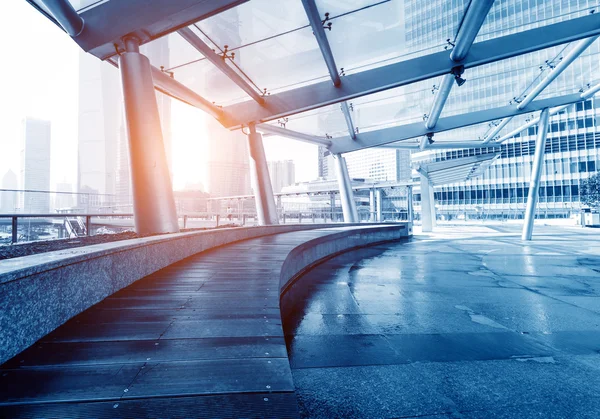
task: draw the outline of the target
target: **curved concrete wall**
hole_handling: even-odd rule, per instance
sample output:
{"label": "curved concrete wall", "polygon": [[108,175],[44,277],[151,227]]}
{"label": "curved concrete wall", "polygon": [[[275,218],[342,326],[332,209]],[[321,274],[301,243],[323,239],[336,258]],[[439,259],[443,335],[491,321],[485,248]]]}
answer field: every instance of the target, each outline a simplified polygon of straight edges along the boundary
{"label": "curved concrete wall", "polygon": [[47,253],[2,261],[0,268],[0,363],[6,361],[73,317],[117,291],[148,275],[185,258],[208,249],[242,240],[273,234],[327,227],[332,229],[332,234],[309,241],[293,249],[286,259],[281,269],[280,284],[283,295],[298,275],[309,266],[334,254],[355,247],[383,241],[394,240],[409,234],[410,226],[405,224],[381,226],[364,224],[355,230],[335,233],[335,225],[288,225],[224,229],[196,232],[181,233],[115,242]]}
{"label": "curved concrete wall", "polygon": [[294,248],[289,254],[282,266],[280,276],[280,307],[282,318],[286,318],[294,305],[294,301],[301,297],[305,291],[302,286],[297,280],[308,270],[317,264],[340,253],[356,248],[400,239],[410,234],[409,225],[401,225],[393,229],[389,226],[379,226],[359,227],[350,231],[344,231],[310,240]]}

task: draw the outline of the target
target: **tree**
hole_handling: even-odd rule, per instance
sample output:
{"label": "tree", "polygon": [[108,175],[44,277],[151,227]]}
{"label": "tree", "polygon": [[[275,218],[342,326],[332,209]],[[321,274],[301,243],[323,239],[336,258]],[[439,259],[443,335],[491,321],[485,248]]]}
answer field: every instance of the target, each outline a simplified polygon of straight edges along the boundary
{"label": "tree", "polygon": [[587,205],[592,208],[600,208],[600,173],[597,173],[581,183],[580,197],[581,203]]}

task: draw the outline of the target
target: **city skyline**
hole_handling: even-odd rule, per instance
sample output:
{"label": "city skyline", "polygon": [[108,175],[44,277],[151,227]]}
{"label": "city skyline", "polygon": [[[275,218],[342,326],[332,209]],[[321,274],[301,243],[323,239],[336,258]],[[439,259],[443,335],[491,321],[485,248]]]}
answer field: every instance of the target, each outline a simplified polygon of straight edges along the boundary
{"label": "city skyline", "polygon": [[[50,179],[50,189],[54,191],[58,184],[66,182],[77,186],[78,93],[79,48],[47,19],[25,2],[13,2],[7,6],[11,17],[0,30],[0,34],[6,39],[15,36],[19,36],[19,43],[7,43],[5,52],[17,55],[24,48],[36,48],[36,54],[26,54],[13,66],[0,68],[0,74],[13,82],[5,84],[5,96],[10,99],[0,105],[0,122],[3,126],[2,141],[4,149],[0,156],[0,173],[4,174],[8,169],[18,172],[20,121],[28,117],[51,120],[53,141],[51,153],[52,165]],[[172,132],[174,175],[174,189],[182,190],[188,182],[200,182],[207,186],[207,153],[205,116],[201,111],[178,101],[172,101]],[[264,138],[265,151],[269,160],[295,159],[296,163],[296,178],[309,181],[317,177],[316,160],[310,161],[316,150],[314,146],[279,137]],[[17,22],[30,21],[31,27],[26,30]],[[61,58],[61,65],[55,65],[57,53]],[[37,71],[44,68],[44,77],[39,77]],[[239,147],[247,147],[244,138]],[[113,68],[107,63],[100,63],[104,67]],[[199,134],[191,137],[189,132],[194,132]],[[25,92],[22,86],[28,86]]]}

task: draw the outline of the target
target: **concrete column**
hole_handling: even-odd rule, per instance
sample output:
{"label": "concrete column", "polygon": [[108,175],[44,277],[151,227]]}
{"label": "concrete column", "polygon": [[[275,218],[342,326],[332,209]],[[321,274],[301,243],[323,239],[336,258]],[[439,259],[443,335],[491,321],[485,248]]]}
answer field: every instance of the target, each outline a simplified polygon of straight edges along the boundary
{"label": "concrete column", "polygon": [[340,193],[340,199],[345,223],[355,223],[359,222],[358,213],[355,202],[352,187],[345,160],[340,154],[334,154],[334,158],[336,169],[337,177]]}
{"label": "concrete column", "polygon": [[543,166],[546,140],[549,121],[549,110],[546,108],[541,111],[540,118],[538,125],[538,133],[530,182],[528,198],[524,223],[522,234],[522,240],[531,240],[538,197],[540,182]]}
{"label": "concrete column", "polygon": [[375,193],[375,189],[370,189],[369,192],[369,221],[372,222],[376,221],[376,212]]}
{"label": "concrete column", "polygon": [[271,181],[269,176],[268,167],[262,140],[262,135],[256,131],[254,124],[251,124],[248,136],[248,143],[250,159],[250,165],[252,185],[254,191],[257,215],[259,225],[274,225],[279,224]]}
{"label": "concrete column", "polygon": [[137,234],[170,233],[179,231],[178,222],[170,175],[166,158],[155,91],[148,58],[139,53],[139,41],[134,37],[125,38],[126,52],[119,57],[119,64],[127,123],[135,228]]}
{"label": "concrete column", "polygon": [[433,224],[432,215],[434,210],[432,211],[433,200],[432,199],[432,188],[430,185],[428,177],[424,174],[420,173],[421,201],[421,212],[422,232],[431,232],[433,229]]}
{"label": "concrete column", "polygon": [[437,225],[437,221],[435,204],[434,189],[433,185],[430,185],[429,191],[430,195],[430,199],[431,205],[430,204],[431,212],[431,218],[432,228],[435,228]]}
{"label": "concrete column", "polygon": [[376,221],[378,222],[382,222],[384,221],[382,212],[383,208],[383,193],[382,189],[377,189],[376,192]]}
{"label": "concrete column", "polygon": [[407,214],[408,222],[413,222],[414,215],[413,214],[413,191],[412,186],[409,185],[407,188],[408,188],[407,201]]}

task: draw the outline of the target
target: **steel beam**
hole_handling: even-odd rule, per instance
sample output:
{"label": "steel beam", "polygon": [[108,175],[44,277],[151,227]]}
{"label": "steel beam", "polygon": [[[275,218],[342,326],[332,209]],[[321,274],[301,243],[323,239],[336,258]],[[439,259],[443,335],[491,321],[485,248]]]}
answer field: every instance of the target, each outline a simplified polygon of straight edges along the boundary
{"label": "steel beam", "polygon": [[140,39],[141,45],[198,21],[209,17],[246,2],[248,0],[168,0],[128,0],[126,1],[105,1],[84,9],[78,14],[85,22],[84,30],[74,40],[82,49],[103,60],[116,55],[115,44],[121,49],[123,48],[122,38],[127,35],[134,35]]}
{"label": "steel beam", "polygon": [[348,102],[341,102],[341,109],[344,115],[345,119],[348,129],[349,135],[352,139],[356,139],[356,133],[354,125],[348,104],[346,103]]}
{"label": "steel beam", "polygon": [[127,126],[132,185],[135,229],[138,234],[170,233],[179,231],[178,222],[171,182],[164,146],[150,63],[148,58],[139,53],[139,49],[135,39],[131,38],[127,40],[128,49],[120,58],[120,68]]}
{"label": "steel beam", "polygon": [[231,67],[226,62],[224,58],[219,55],[212,49],[189,28],[187,27],[178,30],[178,33],[191,45],[205,57],[232,81],[257,102],[262,105],[265,102],[263,96],[259,93]]}
{"label": "steel beam", "polygon": [[310,24],[324,59],[334,86],[338,88],[341,84],[341,81],[337,67],[324,29],[322,20],[315,2],[314,0],[301,0]]}
{"label": "steel beam", "polygon": [[256,129],[264,133],[267,133],[272,135],[276,135],[296,140],[318,145],[324,146],[328,148],[332,145],[331,141],[323,137],[314,136],[280,127],[268,124],[261,124],[256,126]]}
{"label": "steel beam", "polygon": [[84,28],[84,21],[77,13],[71,4],[68,0],[42,0],[43,3],[61,26],[71,37],[76,37],[81,34]]}
{"label": "steel beam", "polygon": [[[505,135],[497,139],[495,143],[501,143],[509,139],[522,132],[530,127],[538,124],[540,120],[540,117],[537,117],[517,128]],[[600,83],[582,92],[580,96],[581,100],[586,100],[594,96],[600,89]],[[553,116],[557,114],[568,107],[570,105],[564,105],[552,108],[549,112],[549,116]]]}
{"label": "steel beam", "polygon": [[222,110],[187,87],[169,76],[157,68],[152,66],[151,68],[154,85],[157,89],[167,94],[204,111],[215,118],[219,119],[222,115]]}
{"label": "steel beam", "polygon": [[473,0],[470,3],[464,17],[455,40],[455,44],[450,55],[451,60],[457,62],[463,60],[467,55],[480,29],[484,22],[486,17],[494,2],[494,0]]}
{"label": "steel beam", "polygon": [[528,197],[525,217],[522,235],[522,240],[531,240],[536,209],[543,166],[546,140],[549,122],[549,113],[548,109],[544,109],[540,115],[540,119],[532,170]]}
{"label": "steel beam", "polygon": [[[450,59],[457,63],[464,59],[467,55],[488,13],[495,0],[480,0],[478,1],[472,1],[466,10],[465,15],[455,40],[455,44],[450,54]],[[451,74],[446,74],[443,79],[439,89],[435,96],[428,118],[425,124],[428,129],[434,128],[441,114],[454,83],[455,76]]]}
{"label": "steel beam", "polygon": [[523,109],[532,101],[553,81],[575,60],[594,42],[598,39],[598,36],[592,36],[592,37],[579,41],[576,46],[571,49],[567,55],[560,61],[540,83],[535,86],[517,106],[518,109]]}
{"label": "steel beam", "polygon": [[599,91],[600,91],[600,83],[597,84],[591,87],[584,91],[581,95],[582,99],[588,99],[593,96]]}
{"label": "steel beam", "polygon": [[[580,93],[532,101],[524,110],[519,110],[512,106],[507,106],[489,109],[441,118],[432,130],[427,130],[421,121],[409,124],[372,131],[360,133],[354,141],[349,137],[335,138],[329,150],[333,153],[344,153],[387,144],[419,137],[432,133],[441,132],[517,115],[525,114],[544,109],[574,103],[581,101]],[[482,142],[481,146],[488,147]]]}
{"label": "steel beam", "polygon": [[489,143],[489,142],[494,140],[499,133],[512,119],[512,117],[508,117],[501,120],[492,130],[489,134],[487,134],[483,141],[485,143]]}
{"label": "steel beam", "polygon": [[[450,52],[443,51],[344,76],[344,82],[338,89],[328,81],[310,85],[272,95],[265,99],[264,107],[248,101],[228,106],[224,109],[226,115],[221,121],[226,128],[239,128],[254,121],[263,122],[339,102],[447,74],[457,64],[450,59]],[[473,44],[468,54],[460,63],[467,69],[535,51],[593,36],[600,35],[600,12],[582,17],[568,20]]]}
{"label": "steel beam", "polygon": [[443,78],[441,83],[439,89],[435,95],[430,112],[425,122],[425,126],[428,130],[434,128],[437,123],[450,93],[454,84],[454,76],[450,74],[446,74]]}

